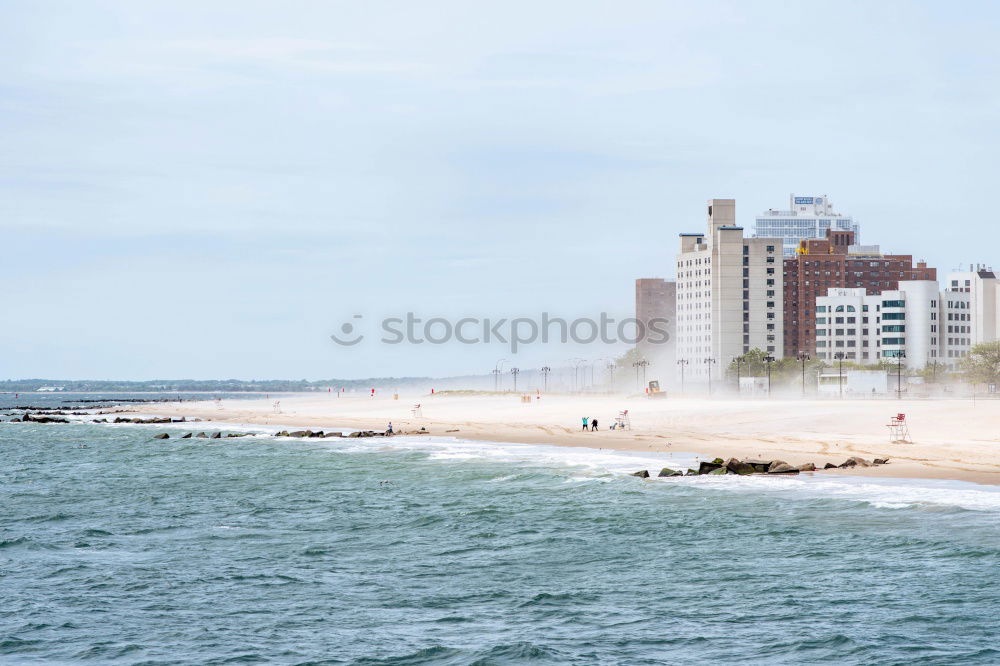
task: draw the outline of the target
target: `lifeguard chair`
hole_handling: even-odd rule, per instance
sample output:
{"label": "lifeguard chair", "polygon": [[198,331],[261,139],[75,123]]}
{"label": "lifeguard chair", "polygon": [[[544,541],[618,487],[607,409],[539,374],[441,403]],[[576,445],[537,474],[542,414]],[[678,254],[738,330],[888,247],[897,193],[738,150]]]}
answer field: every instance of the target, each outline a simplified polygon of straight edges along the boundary
{"label": "lifeguard chair", "polygon": [[423,418],[423,416],[421,404],[417,403],[412,407],[411,411],[413,418]]}
{"label": "lifeguard chair", "polygon": [[909,432],[905,413],[898,413],[890,419],[892,420],[886,425],[889,429],[889,437],[891,443],[912,443]]}
{"label": "lifeguard chair", "polygon": [[629,410],[622,410],[616,418],[616,425],[617,429],[622,429],[631,430],[631,424],[629,414]]}

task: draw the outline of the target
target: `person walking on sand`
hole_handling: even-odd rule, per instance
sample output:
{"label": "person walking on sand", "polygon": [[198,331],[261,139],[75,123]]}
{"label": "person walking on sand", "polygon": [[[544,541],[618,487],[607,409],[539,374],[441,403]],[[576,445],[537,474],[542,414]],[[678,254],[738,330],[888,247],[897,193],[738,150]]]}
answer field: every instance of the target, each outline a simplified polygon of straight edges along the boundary
{"label": "person walking on sand", "polygon": [[598,419],[594,418],[591,422],[591,431],[597,431],[598,427]]}
{"label": "person walking on sand", "polygon": [[582,428],[583,432],[588,430],[588,425],[589,417],[584,416],[586,417],[582,417]]}

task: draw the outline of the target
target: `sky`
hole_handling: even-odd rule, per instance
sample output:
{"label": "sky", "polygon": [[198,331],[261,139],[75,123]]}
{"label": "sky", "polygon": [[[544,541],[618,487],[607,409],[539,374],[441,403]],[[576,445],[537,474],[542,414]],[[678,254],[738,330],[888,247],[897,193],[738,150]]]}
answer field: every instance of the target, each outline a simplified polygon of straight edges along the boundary
{"label": "sky", "polygon": [[[736,198],[738,222],[749,228],[757,212],[787,206],[789,194],[828,195],[837,209],[860,222],[864,242],[926,260],[943,273],[970,262],[1000,266],[996,213],[987,205],[997,184],[1000,4],[985,2],[425,2],[62,2],[8,0],[0,5],[0,233],[6,305],[0,313],[0,378],[304,378],[453,375],[488,372],[500,357],[526,367],[620,354],[628,345],[526,345],[515,354],[501,343],[424,345],[379,343],[379,320],[395,316],[507,318],[631,316],[635,277],[672,277],[679,232],[704,230],[707,198]],[[366,338],[351,347],[330,341],[346,321]]]}

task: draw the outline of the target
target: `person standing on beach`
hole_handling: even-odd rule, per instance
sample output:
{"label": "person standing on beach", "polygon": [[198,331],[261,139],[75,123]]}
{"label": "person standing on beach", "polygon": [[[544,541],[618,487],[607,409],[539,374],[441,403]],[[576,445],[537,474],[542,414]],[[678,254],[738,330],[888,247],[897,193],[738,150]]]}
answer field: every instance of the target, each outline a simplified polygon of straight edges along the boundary
{"label": "person standing on beach", "polygon": [[598,427],[598,419],[594,418],[591,422],[591,431],[597,431]]}
{"label": "person standing on beach", "polygon": [[588,430],[588,425],[589,417],[584,416],[586,417],[582,417],[582,428],[583,432]]}

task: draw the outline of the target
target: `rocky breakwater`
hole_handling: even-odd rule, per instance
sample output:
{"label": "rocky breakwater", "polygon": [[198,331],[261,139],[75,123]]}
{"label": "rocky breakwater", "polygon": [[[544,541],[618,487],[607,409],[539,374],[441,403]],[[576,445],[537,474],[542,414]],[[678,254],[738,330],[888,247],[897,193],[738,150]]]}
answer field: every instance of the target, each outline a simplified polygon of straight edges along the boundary
{"label": "rocky breakwater", "polygon": [[[753,475],[781,475],[820,471],[812,462],[799,465],[792,465],[782,460],[734,459],[725,460],[716,457],[713,461],[700,461],[698,469],[688,469],[686,472],[665,467],[659,472],[658,477],[702,476],[709,475],[715,476],[734,475],[742,476]],[[855,456],[838,465],[828,463],[821,469],[847,469],[857,467],[867,467],[888,464],[888,458],[876,458],[871,461]],[[632,474],[641,478],[650,478],[649,470],[641,470]]]}

